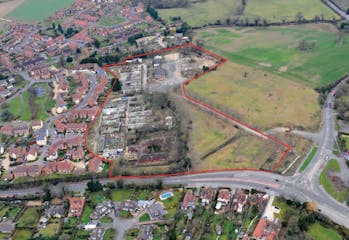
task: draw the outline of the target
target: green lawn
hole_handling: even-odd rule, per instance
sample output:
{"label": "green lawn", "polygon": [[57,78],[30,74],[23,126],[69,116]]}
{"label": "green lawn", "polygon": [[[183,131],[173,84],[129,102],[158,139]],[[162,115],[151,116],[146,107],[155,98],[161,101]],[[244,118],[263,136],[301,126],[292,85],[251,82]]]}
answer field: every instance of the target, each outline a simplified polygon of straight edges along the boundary
{"label": "green lawn", "polygon": [[318,149],[317,147],[313,147],[311,151],[305,160],[302,164],[300,168],[300,172],[302,172],[309,164],[313,158],[316,153]]}
{"label": "green lawn", "polygon": [[[337,30],[330,25],[326,24],[307,24],[309,25],[297,26],[260,28],[256,29],[250,28],[222,28],[198,30],[195,39],[203,39],[205,47],[225,57],[229,60],[277,74],[312,87],[321,86],[334,82],[349,72],[346,59],[349,54],[349,35],[345,34],[342,39],[342,41],[338,41]],[[315,43],[315,47],[311,50],[305,51],[300,51],[299,46],[302,39],[310,43]]]}
{"label": "green lawn", "polygon": [[100,24],[100,25],[108,27],[108,26],[112,26],[125,22],[125,19],[121,17],[115,17],[115,15],[113,14],[109,14],[109,15],[101,17],[99,21],[98,20],[98,24]]}
{"label": "green lawn", "polygon": [[167,199],[162,201],[164,205],[166,210],[168,211],[167,218],[173,218],[179,208],[179,205],[182,199],[182,193],[178,191],[173,191],[173,196]]}
{"label": "green lawn", "polygon": [[106,200],[106,199],[102,192],[94,192],[92,193],[88,193],[93,205],[97,205],[97,204],[101,203]]}
{"label": "green lawn", "polygon": [[1,219],[6,215],[10,208],[10,207],[4,204],[1,204],[0,207],[0,219]]}
{"label": "green lawn", "polygon": [[31,231],[33,230],[27,229],[20,229],[16,231],[14,236],[13,239],[14,240],[19,240],[30,239],[31,236],[33,232]]}
{"label": "green lawn", "polygon": [[133,192],[132,190],[116,189],[117,190],[113,190],[111,194],[111,197],[114,202],[119,202],[125,200],[127,200],[131,198]]}
{"label": "green lawn", "polygon": [[26,22],[34,22],[43,20],[49,17],[55,12],[65,7],[69,6],[75,2],[75,0],[26,0],[20,5],[6,16],[8,18],[25,21]]}
{"label": "green lawn", "polygon": [[113,240],[114,236],[116,232],[115,229],[107,229],[103,238],[103,240]]}
{"label": "green lawn", "polygon": [[150,216],[146,213],[142,215],[139,220],[141,222],[145,222],[150,220]]}
{"label": "green lawn", "polygon": [[[51,93],[51,89],[47,84],[43,83],[39,83],[32,86],[29,90],[9,101],[7,109],[11,112],[14,118],[18,118],[24,121],[29,121],[33,119],[37,119],[46,120],[49,116],[46,111],[50,111],[52,107],[54,107],[56,102],[52,98]],[[30,92],[34,90],[33,89],[39,87],[43,87],[45,90],[45,95],[37,97]]]}
{"label": "green lawn", "polygon": [[335,190],[335,189],[330,179],[328,178],[326,174],[330,169],[333,171],[338,172],[340,171],[340,167],[338,162],[336,161],[338,160],[331,159],[327,164],[323,170],[320,175],[319,180],[322,186],[323,186],[327,193],[329,193],[332,197],[336,199],[340,202],[344,202],[345,200],[348,195],[349,189],[347,188],[339,192]]}
{"label": "green lawn", "polygon": [[41,233],[42,238],[50,238],[55,236],[56,235],[59,228],[59,222],[60,221],[56,220],[53,222],[48,224],[45,228],[41,229],[39,229],[38,235],[40,235]]}
{"label": "green lawn", "polygon": [[279,218],[281,222],[283,220],[287,209],[290,208],[286,203],[284,200],[281,200],[277,197],[275,197],[273,202],[273,206],[278,206],[280,209],[280,213],[275,214],[275,217]]}
{"label": "green lawn", "polygon": [[18,207],[14,207],[12,208],[11,208],[7,214],[8,216],[8,218],[15,218],[20,210],[22,208]]}
{"label": "green lawn", "polygon": [[124,218],[132,218],[132,216],[130,212],[124,210],[120,210],[122,211],[119,211],[119,217]]}
{"label": "green lawn", "polygon": [[18,227],[32,228],[36,226],[39,220],[40,216],[40,209],[35,207],[30,207],[26,209],[23,215],[19,218],[18,223]]}
{"label": "green lawn", "polygon": [[270,22],[282,22],[282,20],[291,21],[295,21],[297,13],[301,12],[305,19],[310,20],[316,16],[320,17],[322,16],[326,19],[332,20],[333,18],[340,19],[338,15],[325,5],[319,0],[259,0],[248,0],[247,5],[244,12],[244,17],[249,19],[250,22],[252,22],[257,18],[261,19],[266,19]]}
{"label": "green lawn", "polygon": [[112,223],[113,221],[113,219],[112,218],[108,216],[105,216],[101,218],[100,221],[100,222],[105,223]]}
{"label": "green lawn", "polygon": [[198,1],[195,3],[191,3],[188,7],[184,8],[157,9],[159,16],[164,19],[171,21],[171,17],[175,17],[180,16],[182,20],[186,22],[191,26],[195,27],[198,26],[202,26],[206,24],[214,24],[218,20],[225,23],[227,18],[233,18],[236,14],[238,9],[241,5],[241,0],[207,0],[205,1]]}
{"label": "green lawn", "polygon": [[315,224],[311,225],[307,233],[312,239],[321,240],[341,240],[342,238],[334,229],[330,228],[326,228],[321,225],[317,222]]}
{"label": "green lawn", "polygon": [[93,210],[89,205],[85,205],[85,207],[81,217],[81,222],[85,224],[87,224],[90,220],[89,215],[90,217],[90,215],[93,211]]}
{"label": "green lawn", "polygon": [[88,239],[90,233],[88,231],[84,230],[79,230],[76,235],[75,240],[83,240]]}
{"label": "green lawn", "polygon": [[132,199],[135,200],[147,200],[151,198],[151,196],[150,191],[146,190],[137,190],[137,191],[133,189],[116,189],[111,192],[111,199],[116,202],[120,202],[120,201]]}

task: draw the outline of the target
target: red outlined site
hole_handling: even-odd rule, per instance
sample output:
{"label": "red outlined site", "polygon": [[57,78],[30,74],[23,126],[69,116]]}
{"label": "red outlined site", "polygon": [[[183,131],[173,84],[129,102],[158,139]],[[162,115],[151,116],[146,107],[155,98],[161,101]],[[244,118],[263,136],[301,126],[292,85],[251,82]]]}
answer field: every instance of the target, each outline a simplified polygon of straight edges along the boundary
{"label": "red outlined site", "polygon": [[[216,69],[228,61],[224,58],[203,48],[190,43],[182,45],[155,51],[131,56],[123,59],[123,61],[116,64],[111,64],[103,66],[102,68],[113,76],[115,80],[112,86],[108,91],[104,100],[101,104],[94,118],[88,126],[84,136],[84,142],[86,148],[90,154],[106,163],[110,163],[109,178],[113,179],[132,178],[152,178],[187,175],[205,173],[209,173],[231,171],[242,171],[247,170],[251,171],[274,172],[277,170],[283,160],[285,159],[292,149],[291,146],[283,142],[276,138],[250,126],[247,124],[217,109],[210,105],[192,97],[187,94],[186,87],[188,85],[193,81],[210,72]],[[284,152],[274,165],[272,170],[263,170],[252,168],[240,168],[213,170],[208,170],[163,174],[159,174],[140,176],[113,176],[113,161],[95,153],[90,149],[87,143],[87,139],[88,133],[103,108],[103,107],[110,95],[114,86],[118,80],[118,75],[108,67],[125,65],[127,60],[129,60],[157,54],[188,47],[194,48],[204,53],[212,56],[218,59],[219,63],[213,66],[181,84],[182,93],[184,98],[193,104],[199,107],[214,113],[232,122],[237,124],[250,131],[255,133],[255,134],[274,142],[284,148]]]}

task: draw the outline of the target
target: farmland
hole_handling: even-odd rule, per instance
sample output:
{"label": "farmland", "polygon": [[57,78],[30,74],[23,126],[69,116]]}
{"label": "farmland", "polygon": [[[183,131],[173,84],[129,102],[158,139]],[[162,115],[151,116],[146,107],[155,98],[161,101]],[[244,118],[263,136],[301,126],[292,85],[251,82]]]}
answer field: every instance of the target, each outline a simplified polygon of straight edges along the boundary
{"label": "farmland", "polygon": [[66,7],[70,5],[75,1],[73,0],[59,0],[61,1],[53,0],[26,0],[12,11],[8,14],[6,16],[7,18],[19,20],[26,22],[34,22],[46,19],[47,18],[60,9]]}
{"label": "farmland", "polygon": [[171,17],[175,17],[180,16],[182,20],[187,22],[191,26],[201,26],[207,24],[214,24],[218,20],[222,22],[225,22],[227,18],[231,18],[236,15],[237,11],[241,4],[241,1],[237,0],[208,0],[200,2],[191,3],[189,7],[185,8],[180,8],[160,9],[158,10],[160,17],[169,21],[171,20]]}
{"label": "farmland", "polygon": [[23,0],[15,0],[11,1],[4,1],[6,2],[0,1],[0,17],[4,17],[5,16],[16,8],[25,1]]}
{"label": "farmland", "polygon": [[[315,25],[309,24],[308,25],[283,27],[236,29],[220,28],[201,30],[197,31],[196,39],[202,39],[205,47],[227,58],[231,61],[254,67],[262,68],[262,69],[301,83],[311,87],[323,86],[335,81],[347,73],[347,64],[344,60],[349,53],[349,35],[344,35],[340,38],[337,31],[333,26],[325,24],[319,24]],[[300,50],[300,43],[314,44],[313,49],[304,50]]]}
{"label": "farmland", "polygon": [[280,76],[268,73],[261,69],[242,65],[231,62],[227,62],[216,71],[211,72],[196,81],[192,82],[187,88],[190,95],[209,103],[215,107],[241,120],[261,129],[267,129],[279,126],[302,126],[306,128],[313,129],[317,128],[320,119],[319,115],[320,109],[318,105],[318,95],[315,91],[300,84],[289,80]]}
{"label": "farmland", "polygon": [[262,1],[258,0],[248,0],[244,13],[244,18],[249,19],[252,23],[256,18],[261,19],[265,19],[269,22],[282,22],[283,20],[288,21],[293,21],[297,20],[296,16],[298,13],[302,13],[303,18],[309,20],[314,19],[315,16],[319,17],[319,18],[323,16],[324,19],[339,19],[339,16],[330,9],[319,0],[266,0]]}

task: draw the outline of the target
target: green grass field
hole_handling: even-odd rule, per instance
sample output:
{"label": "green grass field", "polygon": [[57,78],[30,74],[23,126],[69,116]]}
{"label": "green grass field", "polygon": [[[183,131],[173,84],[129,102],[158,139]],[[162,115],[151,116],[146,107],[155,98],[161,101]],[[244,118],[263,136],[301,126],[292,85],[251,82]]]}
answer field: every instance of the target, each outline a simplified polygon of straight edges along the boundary
{"label": "green grass field", "polygon": [[323,227],[320,223],[316,222],[315,224],[311,225],[307,233],[312,239],[321,240],[341,240],[342,238],[334,229],[328,228]]}
{"label": "green grass field", "polygon": [[116,235],[116,230],[111,228],[110,228],[108,229],[107,229],[104,235],[103,240],[113,240],[115,233]]}
{"label": "green grass field", "polygon": [[33,232],[31,231],[33,230],[27,229],[20,229],[16,231],[14,237],[13,235],[13,240],[17,240],[30,239],[31,236]]}
{"label": "green grass field", "polygon": [[[197,31],[195,39],[203,39],[205,47],[227,58],[231,61],[262,69],[301,83],[310,87],[323,86],[335,81],[348,73],[347,63],[346,58],[349,54],[349,35],[345,34],[340,42],[338,38],[337,30],[333,26],[326,24],[308,24],[299,26],[260,28],[256,29],[252,28],[247,29],[245,28],[236,29],[220,28],[201,30]],[[299,46],[302,40],[315,43],[315,48],[307,51],[300,51]]]}
{"label": "green grass field", "polygon": [[[51,93],[51,89],[47,84],[43,83],[39,83],[32,86],[29,90],[9,101],[7,109],[11,112],[14,117],[24,121],[29,121],[33,119],[37,119],[46,120],[49,116],[47,112],[51,110],[51,108],[55,106],[55,100],[52,99]],[[33,95],[30,91],[37,87],[43,87],[45,90],[45,95],[37,97]]]}
{"label": "green grass field", "polygon": [[162,201],[165,207],[165,208],[168,213],[166,216],[167,219],[173,218],[177,211],[179,207],[179,205],[182,199],[183,194],[181,192],[177,191],[173,191],[173,196],[167,199],[163,200]]}
{"label": "green grass field", "polygon": [[93,211],[93,209],[88,205],[86,205],[82,214],[81,218],[81,222],[85,224],[87,224],[90,220],[89,215],[90,217],[90,215]]}
{"label": "green grass field", "polygon": [[259,0],[248,0],[247,5],[244,12],[244,17],[249,19],[250,22],[253,22],[257,17],[262,20],[262,19],[266,19],[270,22],[282,22],[282,20],[291,21],[295,21],[297,13],[300,12],[304,17],[304,19],[311,20],[316,16],[320,17],[322,16],[326,19],[340,19],[338,15],[325,5],[319,0]]}
{"label": "green grass field", "polygon": [[190,104],[183,102],[183,103],[187,110],[186,116],[188,116],[189,120],[192,122],[189,137],[189,144],[190,154],[193,158],[198,159],[207,153],[220,145],[224,143],[239,132],[233,125],[226,122]]}
{"label": "green grass field", "polygon": [[6,16],[7,18],[19,20],[26,22],[34,22],[43,20],[49,17],[55,12],[65,7],[67,7],[74,3],[75,0],[25,0],[21,5],[16,8]]}
{"label": "green grass field", "polygon": [[42,238],[51,238],[55,236],[56,235],[59,228],[59,220],[54,220],[54,222],[48,224],[45,228],[41,229],[39,229],[39,233],[38,231],[37,235],[41,234]]}
{"label": "green grass field", "polygon": [[311,151],[305,160],[302,164],[300,168],[300,172],[302,172],[309,164],[315,155],[318,149],[317,147],[313,147]]}
{"label": "green grass field", "polygon": [[182,20],[186,22],[191,26],[195,27],[198,26],[202,26],[209,23],[214,24],[219,19],[222,23],[226,21],[227,18],[231,18],[235,16],[238,8],[242,5],[240,0],[207,0],[202,2],[192,3],[190,6],[186,8],[158,9],[159,16],[164,19],[170,21],[171,17],[175,17],[180,16]]}
{"label": "green grass field", "polygon": [[31,207],[26,209],[23,215],[19,218],[18,223],[18,227],[27,228],[32,228],[36,227],[40,217],[40,209],[35,207]]}
{"label": "green grass field", "polygon": [[[318,104],[318,95],[315,91],[300,84],[278,75],[269,73],[256,67],[251,67],[238,64],[231,62],[227,62],[216,71],[211,72],[192,82],[187,88],[189,95],[201,100],[227,113],[260,129],[268,129],[280,126],[300,126],[310,129],[317,129],[320,119],[320,108]],[[246,77],[243,75],[247,73]]]}
{"label": "green grass field", "polygon": [[340,166],[337,160],[331,159],[326,165],[320,175],[319,180],[321,184],[324,188],[328,194],[329,194],[340,202],[344,202],[349,193],[349,189],[347,188],[341,191],[336,191],[336,190],[333,185],[331,180],[327,177],[326,173],[330,170],[334,171],[335,172],[340,172]]}

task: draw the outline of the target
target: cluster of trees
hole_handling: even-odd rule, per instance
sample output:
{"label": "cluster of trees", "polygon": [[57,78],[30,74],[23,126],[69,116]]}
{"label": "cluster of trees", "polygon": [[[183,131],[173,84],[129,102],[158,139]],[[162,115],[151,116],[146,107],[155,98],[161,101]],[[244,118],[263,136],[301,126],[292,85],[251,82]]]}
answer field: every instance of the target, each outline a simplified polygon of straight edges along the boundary
{"label": "cluster of trees", "polygon": [[90,57],[83,59],[80,62],[80,64],[95,63],[96,63],[101,66],[105,64],[116,63],[120,61],[120,56],[118,55],[109,55],[103,56],[91,55]]}
{"label": "cluster of trees", "polygon": [[[116,92],[121,91],[122,87],[122,84],[118,79],[113,87],[113,91]],[[114,84],[115,79],[114,78],[111,80],[111,84]]]}
{"label": "cluster of trees", "polygon": [[151,5],[147,5],[146,11],[148,12],[153,19],[158,20],[159,16],[158,17],[158,13]]}
{"label": "cluster of trees", "polygon": [[132,45],[136,44],[136,40],[142,38],[144,36],[143,33],[138,33],[128,38],[128,42]]}
{"label": "cluster of trees", "polygon": [[161,9],[172,8],[183,8],[188,7],[189,3],[189,1],[187,0],[151,0],[150,2],[153,7]]}
{"label": "cluster of trees", "polygon": [[338,118],[345,121],[349,122],[349,98],[348,100],[349,92],[349,81],[346,82],[346,83],[342,85],[340,89],[337,90],[336,95],[335,103],[334,108],[337,110],[338,114]]}
{"label": "cluster of trees", "polygon": [[87,184],[87,190],[91,192],[97,192],[102,190],[103,189],[103,185],[98,181],[90,180]]}

